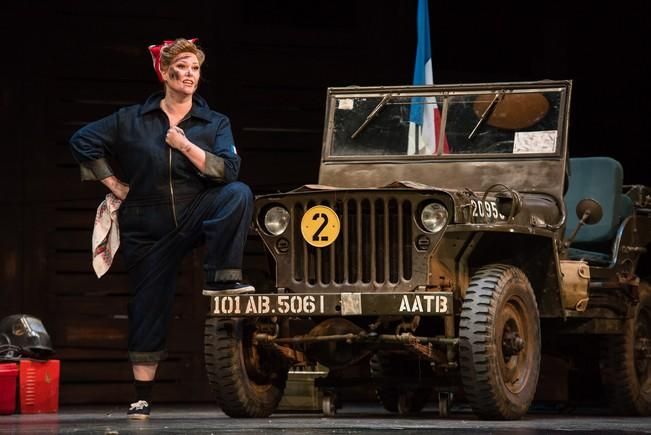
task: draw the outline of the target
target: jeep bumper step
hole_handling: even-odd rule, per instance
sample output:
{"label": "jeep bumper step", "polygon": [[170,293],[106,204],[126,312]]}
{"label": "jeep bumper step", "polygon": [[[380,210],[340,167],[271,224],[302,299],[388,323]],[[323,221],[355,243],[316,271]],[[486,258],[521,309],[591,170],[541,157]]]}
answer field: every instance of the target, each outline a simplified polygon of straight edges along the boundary
{"label": "jeep bumper step", "polygon": [[211,315],[221,317],[295,316],[361,316],[394,315],[448,316],[453,314],[453,297],[451,292],[360,293],[350,292],[340,293],[310,293],[296,294],[292,293],[227,295],[211,296]]}

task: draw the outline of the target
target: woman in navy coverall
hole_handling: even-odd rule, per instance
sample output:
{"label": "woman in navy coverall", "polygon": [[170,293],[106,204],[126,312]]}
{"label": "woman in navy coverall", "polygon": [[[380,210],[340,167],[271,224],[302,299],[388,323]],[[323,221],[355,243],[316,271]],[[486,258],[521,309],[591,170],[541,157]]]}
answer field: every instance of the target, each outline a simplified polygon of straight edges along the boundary
{"label": "woman in navy coverall", "polygon": [[[237,180],[241,160],[236,152],[228,118],[211,110],[204,99],[195,94],[200,78],[200,69],[205,57],[193,40],[179,39],[150,47],[156,71],[164,85],[164,91],[151,95],[143,104],[124,108],[77,131],[70,140],[74,157],[81,165],[82,180],[99,180],[117,197],[123,200],[119,213],[120,246],[129,272],[130,289],[128,349],[135,379],[137,400],[127,412],[130,418],[147,418],[150,410],[150,397],[158,362],[165,357],[165,343],[174,295],[177,272],[183,257],[199,244],[205,242],[207,251],[204,261],[205,284],[203,294],[238,293],[254,292],[254,287],[240,283],[242,258],[252,212],[252,194],[249,187]],[[113,158],[120,170],[119,179],[106,161],[109,156]]]}

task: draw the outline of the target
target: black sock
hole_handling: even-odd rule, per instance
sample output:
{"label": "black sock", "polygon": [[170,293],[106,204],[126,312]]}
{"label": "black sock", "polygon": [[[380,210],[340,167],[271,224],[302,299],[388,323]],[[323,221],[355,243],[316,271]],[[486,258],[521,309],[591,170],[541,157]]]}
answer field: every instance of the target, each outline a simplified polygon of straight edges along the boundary
{"label": "black sock", "polygon": [[151,399],[154,381],[143,381],[135,380],[134,383],[136,394],[136,401],[144,400],[151,404]]}

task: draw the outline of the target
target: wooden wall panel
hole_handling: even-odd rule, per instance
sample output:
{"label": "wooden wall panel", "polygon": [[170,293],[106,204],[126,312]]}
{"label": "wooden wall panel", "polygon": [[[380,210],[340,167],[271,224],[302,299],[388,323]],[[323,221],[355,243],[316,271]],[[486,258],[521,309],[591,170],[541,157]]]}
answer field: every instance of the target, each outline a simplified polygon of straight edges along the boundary
{"label": "wooden wall panel", "polygon": [[[44,211],[40,233],[45,261],[46,301],[44,319],[62,363],[61,403],[124,402],[132,398],[132,383],[129,365],[126,359],[128,280],[119,253],[108,275],[98,281],[91,266],[90,240],[96,207],[107,192],[99,182],[80,183],[79,170],[69,150],[68,140],[73,133],[88,122],[107,115],[121,107],[141,102],[148,94],[161,88],[155,79],[146,46],[161,39],[163,35],[152,28],[179,30],[190,26],[176,14],[152,14],[145,11],[155,9],[153,1],[139,12],[137,7],[113,8],[85,2],[64,2],[48,12],[50,19],[58,25],[57,33],[68,41],[66,50],[51,49],[48,53],[51,73],[44,85],[51,89],[44,94],[45,101],[39,108],[47,132],[39,141],[38,171],[39,193]],[[193,254],[181,267],[168,340],[171,359],[161,365],[156,400],[188,400],[192,391],[204,391],[194,397],[206,398],[207,382],[193,374],[202,372],[201,351],[203,314],[208,308],[208,302],[200,296],[200,283],[196,280],[197,256]]]}
{"label": "wooden wall panel", "polygon": [[[0,313],[28,312],[42,318],[62,362],[61,403],[125,403],[132,398],[131,372],[126,357],[128,278],[119,253],[109,274],[98,280],[91,267],[90,239],[96,208],[107,192],[99,182],[80,182],[79,169],[69,150],[68,139],[80,127],[125,106],[142,102],[149,94],[161,88],[152,70],[147,45],[175,36],[198,37],[207,54],[200,91],[214,109],[230,117],[238,150],[243,159],[241,178],[258,194],[288,190],[317,180],[327,86],[361,84],[387,72],[385,61],[377,57],[398,43],[373,48],[368,42],[403,10],[372,14],[366,19],[374,3],[369,0],[319,2],[250,0],[217,2],[197,0],[184,4],[183,14],[178,13],[178,1],[134,1],[94,2],[68,0],[47,4],[30,1],[8,7],[2,19],[21,21],[25,35],[21,37],[22,50],[16,51],[25,72],[16,86],[0,88],[0,105],[10,124],[10,136],[0,161],[0,203],[7,211],[0,214],[0,225],[8,231],[0,240]],[[203,322],[209,301],[200,294],[202,279],[202,250],[197,250],[181,265],[168,345],[170,359],[161,365],[155,401],[211,400],[202,357]],[[245,254],[245,277],[260,288],[271,285],[274,271],[260,239],[251,232]],[[9,70],[1,70],[0,76],[7,81]],[[2,28],[0,35],[15,38]]]}
{"label": "wooden wall panel", "polygon": [[[61,352],[64,362],[61,366],[61,378],[66,380],[66,386],[60,390],[60,402],[68,404],[116,403],[116,397],[121,402],[133,400],[134,393],[131,369],[124,362],[124,353],[119,351],[81,350],[69,350],[65,349]],[[157,402],[209,402],[214,400],[204,381],[206,377],[200,355],[195,352],[189,353],[176,352],[170,354],[167,360],[160,367],[156,384],[154,388],[154,396]],[[121,404],[119,413],[124,411]],[[179,382],[179,377],[186,380]],[[101,362],[96,361],[101,356]]]}
{"label": "wooden wall panel", "polygon": [[[107,191],[98,183],[80,183],[78,169],[68,149],[67,140],[76,129],[123,106],[138,103],[160,87],[151,68],[146,46],[174,36],[199,37],[207,55],[200,92],[214,109],[230,116],[237,147],[243,159],[241,177],[258,194],[287,190],[317,181],[327,86],[410,84],[415,46],[415,1],[334,0],[313,2],[302,0],[191,0],[182,4],[175,0],[111,1],[64,0],[55,2],[28,0],[3,4],[1,38],[12,43],[10,61],[21,68],[0,68],[0,107],[3,123],[3,154],[0,163],[0,229],[0,317],[22,311],[42,318],[54,339],[62,364],[61,403],[124,402],[131,398],[131,385],[123,347],[128,281],[119,257],[110,274],[97,281],[90,266],[89,236],[95,210]],[[430,2],[435,77],[437,83],[480,82],[495,80],[538,80],[550,77],[575,80],[570,137],[572,155],[611,154],[623,162],[626,182],[650,184],[651,173],[638,152],[646,141],[645,82],[649,67],[641,34],[646,16],[633,8],[612,9],[595,16],[587,30],[571,25],[585,14],[581,7],[569,7],[560,15],[553,11],[532,22],[511,15],[507,9],[487,6],[470,15],[459,1]],[[202,324],[208,301],[199,294],[201,283],[201,251],[189,257],[180,272],[170,361],[161,366],[162,385],[156,394],[156,400],[200,400],[209,398],[202,360]],[[260,286],[267,285],[273,272],[259,239],[251,235],[245,255],[246,276]],[[603,50],[614,54],[617,62],[603,63]],[[604,83],[617,83],[616,90],[603,93]],[[526,37],[513,42],[513,28]],[[594,119],[607,127],[594,129]],[[612,31],[602,32],[605,22]]]}

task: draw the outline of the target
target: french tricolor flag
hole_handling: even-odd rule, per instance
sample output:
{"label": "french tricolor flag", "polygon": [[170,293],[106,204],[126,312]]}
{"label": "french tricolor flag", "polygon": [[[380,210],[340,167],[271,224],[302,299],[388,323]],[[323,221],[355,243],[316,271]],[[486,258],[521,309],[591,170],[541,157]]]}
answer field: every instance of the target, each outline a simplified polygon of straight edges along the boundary
{"label": "french tricolor flag", "polygon": [[[443,149],[438,150],[436,144],[440,131],[440,113],[435,97],[414,97],[411,104],[408,154],[424,154],[449,153],[449,147],[446,139],[443,140]],[[417,15],[417,46],[413,85],[433,85],[433,76],[429,20],[428,5],[428,0],[419,0]]]}

